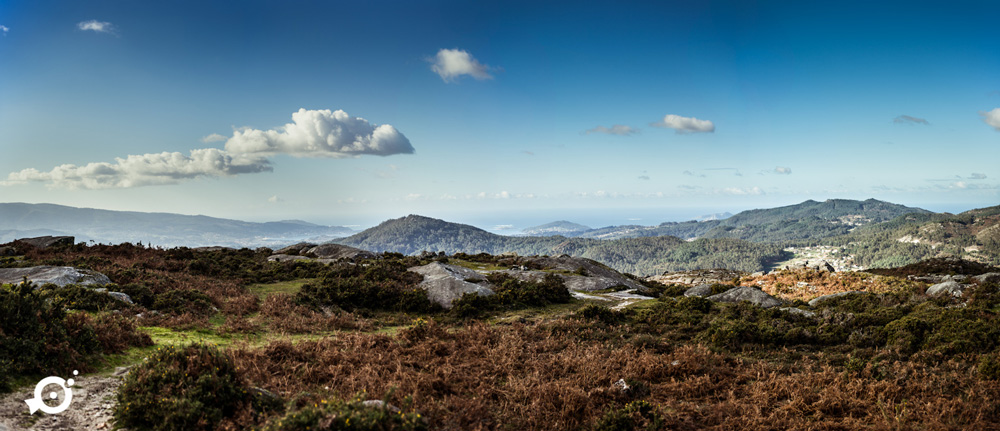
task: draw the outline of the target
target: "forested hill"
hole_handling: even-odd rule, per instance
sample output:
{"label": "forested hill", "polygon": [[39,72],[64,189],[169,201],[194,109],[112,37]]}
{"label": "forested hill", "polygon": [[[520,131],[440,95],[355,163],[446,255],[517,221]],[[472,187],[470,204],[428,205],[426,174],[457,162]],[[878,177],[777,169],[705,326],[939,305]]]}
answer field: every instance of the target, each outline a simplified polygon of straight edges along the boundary
{"label": "forested hill", "polygon": [[954,256],[994,265],[1000,264],[1000,205],[956,214],[919,213],[902,216],[888,222],[863,226],[846,235],[818,240],[812,240],[807,243],[834,245],[844,247],[844,252],[853,255],[855,263],[868,267],[893,267],[914,263],[924,259],[935,257]]}
{"label": "forested hill", "polygon": [[475,227],[416,215],[390,220],[355,235],[336,241],[340,243],[376,252],[388,251],[411,254],[426,250],[434,252],[443,251],[450,254],[461,252],[470,254],[481,253],[497,254],[512,252],[522,255],[555,255],[566,254],[594,259],[620,271],[641,275],[657,274],[669,270],[681,270],[718,267],[748,271],[756,271],[785,256],[781,246],[774,244],[759,244],[733,239],[706,239],[689,242],[670,236],[600,240],[559,236],[537,237],[512,237],[497,235]]}
{"label": "forested hill", "polygon": [[808,200],[799,204],[782,207],[744,211],[724,220],[669,222],[650,227],[634,226],[608,227],[585,232],[578,236],[585,238],[612,239],[630,237],[661,236],[668,235],[687,239],[696,238],[735,238],[758,242],[770,242],[831,237],[846,234],[858,226],[885,222],[906,214],[930,214],[927,210],[899,205],[873,199],[862,201],[838,199],[831,199],[823,202]]}

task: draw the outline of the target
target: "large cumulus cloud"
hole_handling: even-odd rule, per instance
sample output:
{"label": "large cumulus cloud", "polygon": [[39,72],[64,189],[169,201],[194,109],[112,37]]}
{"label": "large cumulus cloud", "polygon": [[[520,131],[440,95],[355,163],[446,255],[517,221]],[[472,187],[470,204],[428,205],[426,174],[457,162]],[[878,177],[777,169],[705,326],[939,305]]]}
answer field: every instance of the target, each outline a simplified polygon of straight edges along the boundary
{"label": "large cumulus cloud", "polygon": [[323,157],[342,158],[368,154],[383,156],[414,153],[414,149],[407,138],[392,126],[385,124],[377,126],[360,117],[352,117],[342,110],[311,110],[301,109],[292,115],[293,122],[277,129],[268,130],[248,129],[237,130],[225,143],[226,151],[239,154],[253,154],[270,155],[280,153],[300,157]]}

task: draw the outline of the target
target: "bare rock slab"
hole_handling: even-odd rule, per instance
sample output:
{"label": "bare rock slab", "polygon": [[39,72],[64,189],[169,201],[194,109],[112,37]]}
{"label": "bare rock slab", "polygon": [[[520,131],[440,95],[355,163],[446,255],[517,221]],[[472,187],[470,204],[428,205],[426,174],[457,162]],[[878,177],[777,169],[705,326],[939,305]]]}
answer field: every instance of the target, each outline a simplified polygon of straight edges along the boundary
{"label": "bare rock slab", "polygon": [[710,296],[706,299],[717,302],[737,303],[743,301],[747,301],[763,308],[769,308],[782,305],[782,301],[769,295],[761,290],[754,287],[748,287],[744,286],[734,288],[719,294]]}
{"label": "bare rock slab", "polygon": [[110,284],[111,280],[105,275],[95,271],[65,266],[37,266],[24,268],[0,268],[0,284],[14,284],[22,282],[25,278],[35,284],[39,285],[51,283],[62,287],[70,284],[87,285],[103,285]]}
{"label": "bare rock slab", "polygon": [[[451,308],[453,302],[467,293],[472,293],[482,296],[494,295],[493,290],[489,288],[484,276],[470,269],[437,262],[433,262],[427,265],[410,268],[407,270],[423,275],[423,280],[417,287],[426,290],[429,299],[447,309]],[[484,284],[475,283],[480,282]]]}

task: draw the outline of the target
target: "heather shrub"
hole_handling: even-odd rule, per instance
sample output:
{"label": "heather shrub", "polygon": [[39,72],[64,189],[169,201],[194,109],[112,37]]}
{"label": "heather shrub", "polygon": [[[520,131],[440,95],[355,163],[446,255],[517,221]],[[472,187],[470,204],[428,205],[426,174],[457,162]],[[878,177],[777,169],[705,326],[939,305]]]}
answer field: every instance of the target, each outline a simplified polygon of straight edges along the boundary
{"label": "heather shrub", "polygon": [[232,419],[249,406],[251,399],[248,388],[230,359],[215,347],[199,344],[194,344],[182,347],[161,347],[144,362],[134,367],[125,378],[118,390],[114,415],[118,426],[122,427],[147,430],[211,430],[227,419]]}
{"label": "heather shrub", "polygon": [[645,401],[640,400],[631,402],[621,408],[609,410],[598,420],[594,427],[594,431],[608,431],[659,430],[665,428],[665,423],[663,418],[656,407]]}
{"label": "heather shrub", "polygon": [[121,292],[127,294],[132,300],[136,304],[146,308],[152,308],[155,299],[155,295],[150,288],[144,285],[136,283],[130,283],[113,287],[108,285],[108,290]]}
{"label": "heather shrub", "polygon": [[595,321],[610,325],[618,324],[622,319],[624,315],[620,312],[607,307],[594,304],[590,304],[577,311],[573,316],[579,319]]}
{"label": "heather shrub", "polygon": [[271,420],[261,429],[265,431],[349,431],[389,431],[393,430],[408,431],[428,430],[428,426],[419,413],[397,410],[388,406],[387,400],[380,404],[372,403],[366,404],[361,396],[348,401],[322,399],[312,405],[287,413],[283,416]]}
{"label": "heather shrub", "polygon": [[210,297],[204,293],[196,290],[171,290],[156,295],[153,305],[153,308],[162,312],[176,314],[191,313],[195,315],[206,315],[211,313],[213,306]]}
{"label": "heather shrub", "polygon": [[979,360],[977,370],[980,377],[987,380],[1000,380],[1000,357],[994,353],[995,354],[982,355]]}
{"label": "heather shrub", "polygon": [[41,294],[48,299],[54,301],[61,303],[65,308],[92,312],[117,309],[124,309],[130,306],[126,303],[115,299],[109,295],[104,291],[99,291],[94,288],[90,288],[73,284],[60,287],[53,284],[46,284],[40,290]]}
{"label": "heather shrub", "polygon": [[87,360],[89,355],[101,351],[93,327],[88,326],[85,317],[68,317],[61,302],[47,300],[30,282],[17,285],[0,287],[0,392],[10,391],[10,381],[20,376],[39,374],[64,374],[74,369],[84,370],[89,368]]}

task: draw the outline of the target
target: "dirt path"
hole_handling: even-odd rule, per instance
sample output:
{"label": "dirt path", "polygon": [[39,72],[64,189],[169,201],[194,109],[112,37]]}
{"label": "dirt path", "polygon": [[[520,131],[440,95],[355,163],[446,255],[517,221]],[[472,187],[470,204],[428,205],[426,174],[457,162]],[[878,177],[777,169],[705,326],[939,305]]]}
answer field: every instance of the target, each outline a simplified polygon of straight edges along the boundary
{"label": "dirt path", "polygon": [[[24,400],[34,397],[34,386],[26,387],[0,397],[0,431],[9,431],[25,429],[34,430],[110,430],[115,391],[120,383],[120,375],[124,374],[125,369],[118,369],[114,375],[101,375],[97,374],[78,376],[75,380],[72,401],[68,409],[61,413],[51,415],[37,410],[32,416]],[[57,385],[50,385],[46,391],[56,388],[60,398],[45,403],[54,407],[62,402],[64,395]]]}

